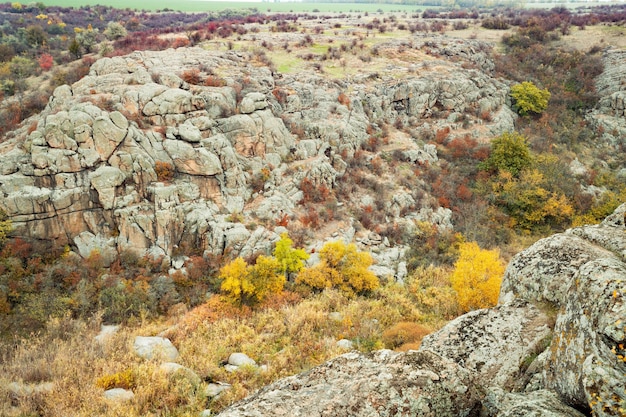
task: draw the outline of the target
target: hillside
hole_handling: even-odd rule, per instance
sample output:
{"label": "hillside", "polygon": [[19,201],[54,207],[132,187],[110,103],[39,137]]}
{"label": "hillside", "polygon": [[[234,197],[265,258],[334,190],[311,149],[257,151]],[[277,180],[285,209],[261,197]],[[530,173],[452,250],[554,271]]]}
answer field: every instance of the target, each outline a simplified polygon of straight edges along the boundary
{"label": "hillside", "polygon": [[[552,415],[620,415],[623,334],[618,325],[624,318],[619,274],[623,267],[623,205],[626,195],[624,140],[626,39],[623,8],[600,7],[592,12],[496,10],[427,10],[421,14],[393,13],[196,15],[175,28],[166,25],[180,13],[142,13],[104,8],[71,9],[3,6],[0,11],[12,16],[3,27],[0,81],[3,85],[0,160],[0,415],[206,415],[224,410],[225,415],[296,415],[327,415],[373,415],[375,409],[399,415],[481,415],[528,415],[517,407],[528,401]],[[45,10],[51,25],[74,21],[74,38],[44,30],[45,43],[18,39],[18,33],[42,34],[34,28]],[[15,71],[46,55],[25,79]],[[277,407],[276,397],[291,405]]]}

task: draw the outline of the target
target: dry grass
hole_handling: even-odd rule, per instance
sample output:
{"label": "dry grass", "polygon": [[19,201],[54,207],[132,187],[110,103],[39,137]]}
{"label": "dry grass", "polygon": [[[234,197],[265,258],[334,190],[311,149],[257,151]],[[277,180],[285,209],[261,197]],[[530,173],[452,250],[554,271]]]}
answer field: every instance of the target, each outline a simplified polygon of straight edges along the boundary
{"label": "dry grass", "polygon": [[[88,322],[67,318],[51,320],[46,330],[21,341],[14,347],[6,348],[0,364],[0,415],[9,417],[42,415],[51,416],[181,416],[194,415],[208,407],[217,411],[273,381],[311,368],[344,352],[336,344],[337,339],[351,339],[358,350],[368,351],[385,347],[404,349],[412,345],[402,346],[395,342],[386,344],[382,333],[402,322],[420,323],[420,334],[439,327],[443,320],[433,320],[428,305],[421,304],[410,286],[388,284],[368,298],[357,297],[349,298],[336,291],[329,291],[304,299],[296,294],[287,292],[272,298],[256,310],[240,310],[217,296],[183,316],[169,321],[138,321],[135,326],[123,328],[102,346],[94,341],[102,323],[97,316]],[[160,370],[158,362],[142,360],[131,352],[135,335],[155,335],[162,332],[170,338],[181,354],[179,363],[193,370],[201,379],[201,383],[180,375],[172,377]],[[231,352],[244,352],[268,369],[264,371],[249,367],[234,373],[227,373],[223,366]],[[53,382],[54,388],[51,392],[19,397],[10,393],[7,387],[11,382],[34,384]],[[121,384],[131,387],[136,397],[127,403],[115,404],[103,399],[104,386],[117,386]],[[232,385],[232,389],[211,401],[204,396],[205,381],[223,381]],[[415,343],[422,337],[406,339],[405,343]],[[328,314],[332,312],[340,313],[333,319]]]}

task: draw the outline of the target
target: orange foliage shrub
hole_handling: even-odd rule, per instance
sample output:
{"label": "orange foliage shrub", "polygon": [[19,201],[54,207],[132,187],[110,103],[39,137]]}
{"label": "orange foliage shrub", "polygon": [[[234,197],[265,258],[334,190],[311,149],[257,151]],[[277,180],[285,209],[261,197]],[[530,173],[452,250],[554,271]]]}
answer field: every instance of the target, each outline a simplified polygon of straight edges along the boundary
{"label": "orange foliage shrub", "polygon": [[188,46],[190,43],[189,39],[180,37],[175,39],[172,45],[173,48],[177,48],[184,47]]}
{"label": "orange foliage shrub", "polygon": [[350,106],[351,102],[349,98],[346,94],[342,92],[338,96],[338,102],[343,105],[349,108],[350,108]]}
{"label": "orange foliage shrub", "polygon": [[443,143],[448,136],[450,132],[450,127],[446,127],[437,131],[435,137],[435,141],[440,144]]}
{"label": "orange foliage shrub", "polygon": [[183,72],[182,76],[180,77],[187,83],[196,85],[200,84],[200,73],[199,69],[195,68],[191,69]]}
{"label": "orange foliage shrub", "polygon": [[156,171],[158,181],[168,181],[172,180],[175,171],[173,165],[170,163],[162,161],[157,161],[155,164],[155,173]]}
{"label": "orange foliage shrub", "polygon": [[204,84],[205,86],[218,87],[222,87],[226,85],[226,81],[225,80],[221,78],[216,76],[210,75],[205,80]]}
{"label": "orange foliage shrub", "polygon": [[386,347],[394,349],[405,347],[410,344],[413,347],[417,348],[423,337],[430,333],[430,329],[422,325],[412,322],[399,322],[383,332],[382,339]]}

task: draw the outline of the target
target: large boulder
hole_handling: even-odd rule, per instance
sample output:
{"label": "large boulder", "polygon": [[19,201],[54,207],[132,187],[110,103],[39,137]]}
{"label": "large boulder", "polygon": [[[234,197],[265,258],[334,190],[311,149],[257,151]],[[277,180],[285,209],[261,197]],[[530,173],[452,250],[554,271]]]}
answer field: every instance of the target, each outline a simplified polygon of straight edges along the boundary
{"label": "large boulder", "polygon": [[520,371],[528,360],[544,350],[552,335],[549,318],[532,304],[519,300],[512,304],[474,311],[457,318],[449,323],[441,330],[425,337],[419,349],[433,351],[476,373],[484,384],[510,390],[520,385]]}
{"label": "large boulder", "polygon": [[383,350],[369,354],[350,353],[340,356],[305,373],[280,380],[262,389],[255,394],[233,405],[218,415],[223,417],[300,416],[314,417],[323,416],[434,416],[441,417],[478,415],[480,392],[470,372],[431,352],[416,352],[400,353]]}
{"label": "large boulder", "polygon": [[624,278],[626,274],[626,234],[624,223],[626,204],[623,204],[601,224],[576,228],[539,241],[525,251],[515,256],[507,269],[503,282],[500,300],[506,302],[519,297],[532,302],[550,301],[558,312],[552,340],[546,354],[543,370],[543,383],[545,387],[556,392],[564,402],[581,409],[591,409],[596,416],[621,416],[626,408],[626,394],[624,390],[626,331],[623,324],[626,319],[626,311]]}

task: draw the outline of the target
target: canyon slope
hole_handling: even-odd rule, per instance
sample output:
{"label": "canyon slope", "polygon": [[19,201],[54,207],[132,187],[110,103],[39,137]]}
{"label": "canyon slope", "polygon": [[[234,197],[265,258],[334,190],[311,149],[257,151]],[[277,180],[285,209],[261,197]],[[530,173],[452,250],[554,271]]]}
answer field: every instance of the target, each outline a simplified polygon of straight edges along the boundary
{"label": "canyon slope", "polygon": [[[369,172],[377,161],[373,154],[362,155],[362,146],[389,126],[412,126],[411,131],[392,128],[386,132],[386,153],[398,152],[410,166],[438,164],[437,149],[424,141],[443,129],[452,137],[468,135],[483,143],[496,134],[513,129],[514,115],[507,104],[508,86],[491,76],[490,46],[476,41],[429,41],[414,44],[411,50],[393,41],[380,47],[412,54],[405,68],[397,63],[376,71],[365,70],[350,80],[336,80],[321,74],[275,74],[252,53],[231,51],[213,52],[197,48],[136,52],[126,56],[100,59],[92,66],[90,74],[72,85],[57,87],[45,110],[0,144],[0,206],[14,223],[15,235],[67,246],[85,258],[97,249],[108,262],[125,251],[169,260],[189,248],[205,254],[222,255],[226,250],[245,256],[268,250],[289,221],[290,227],[307,229],[305,203],[316,193],[331,190],[349,181],[350,163],[358,153]],[[332,237],[356,238],[378,254],[379,269],[392,276],[404,248],[394,248],[372,230],[355,229],[355,212],[371,205],[381,210],[386,221],[411,231],[418,219],[451,228],[449,212],[421,190],[424,179],[417,178],[407,187],[391,175],[375,175],[379,189],[361,189],[336,202],[339,215],[308,236],[311,247]],[[194,84],[182,80],[191,72],[205,82]],[[379,201],[381,187],[387,198]]]}
{"label": "canyon slope", "polygon": [[403,353],[384,350],[369,354],[351,353],[345,354],[305,373],[277,381],[222,412],[219,416],[407,416],[584,416],[623,416],[626,405],[624,386],[626,340],[624,322],[626,311],[624,278],[626,274],[626,235],[624,221],[626,205],[622,205],[600,225],[574,228],[539,241],[513,258],[506,271],[498,305],[492,308],[473,311],[457,318],[424,339],[418,351]]}

